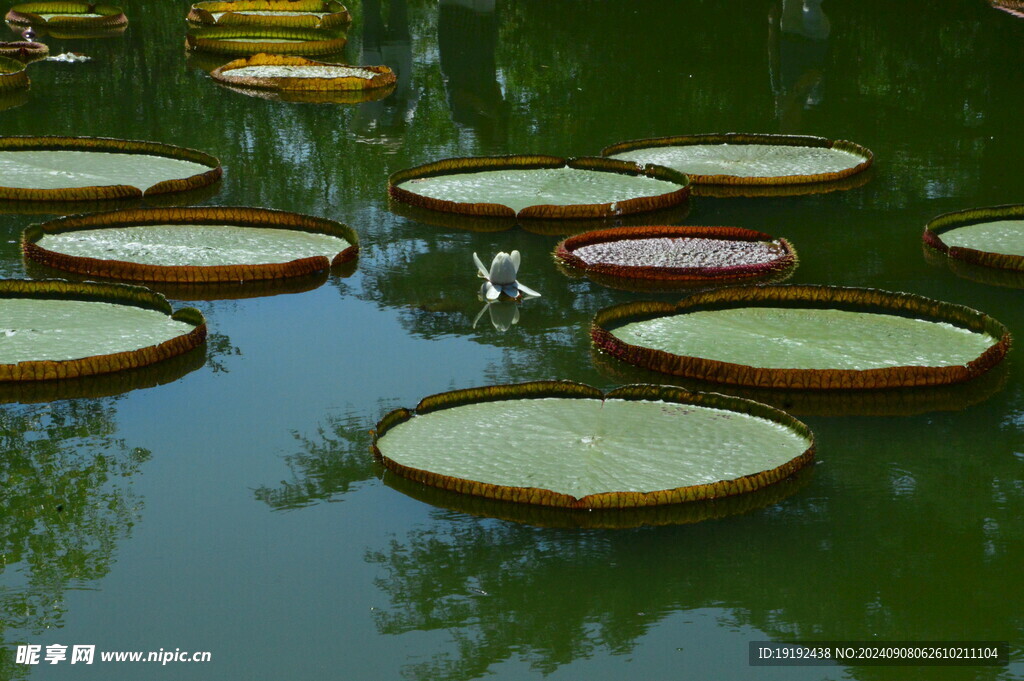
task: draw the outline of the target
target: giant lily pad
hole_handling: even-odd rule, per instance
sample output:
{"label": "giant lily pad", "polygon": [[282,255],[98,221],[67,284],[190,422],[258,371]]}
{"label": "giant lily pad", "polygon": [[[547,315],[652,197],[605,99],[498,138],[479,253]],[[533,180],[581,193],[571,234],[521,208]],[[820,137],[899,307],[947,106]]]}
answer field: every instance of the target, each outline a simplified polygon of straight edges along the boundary
{"label": "giant lily pad", "polygon": [[629,363],[678,376],[755,387],[809,389],[873,389],[957,383],[978,376],[1000,362],[1010,346],[1010,333],[1000,322],[972,309],[908,294],[864,289],[818,286],[763,286],[730,288],[694,295],[674,305],[665,303],[629,303],[599,311],[592,326],[592,340],[601,349]]}
{"label": "giant lily pad", "polygon": [[79,30],[90,31],[125,27],[129,21],[120,7],[102,3],[79,2],[72,0],[57,0],[15,4],[6,15],[7,22],[18,25],[29,25],[42,28],[59,28],[63,30]]}
{"label": "giant lily pad", "polygon": [[243,56],[261,53],[306,56],[319,56],[340,53],[348,40],[343,33],[318,29],[282,27],[244,26],[218,26],[191,29],[186,36],[186,45],[189,49],[219,54]]}
{"label": "giant lily pad", "polygon": [[11,42],[0,42],[0,56],[16,60],[23,63],[28,63],[46,58],[49,54],[49,49],[47,45],[43,43],[32,41],[15,41]]}
{"label": "giant lily pad", "polygon": [[811,184],[840,180],[866,170],[873,162],[873,153],[855,143],[807,136],[738,134],[736,133],[668,137],[622,142],[603,149],[601,155],[638,164],[659,164],[687,174],[695,185],[778,185]]}
{"label": "giant lily pad", "polygon": [[924,231],[923,239],[926,244],[953,259],[960,260],[979,266],[1024,273],[1024,205],[1007,205],[961,211],[941,215],[929,222]]}
{"label": "giant lily pad", "polygon": [[399,408],[380,421],[374,436],[374,450],[388,469],[415,481],[461,493],[521,503],[572,508],[629,508],[700,500],[750,492],[784,479],[813,459],[814,446],[811,432],[795,418],[766,405],[710,393],[694,393],[667,387],[627,386],[606,394],[578,383],[541,382],[449,392],[424,399],[413,412]]}
{"label": "giant lily pad", "polygon": [[131,198],[192,190],[210,185],[220,179],[222,172],[219,159],[199,151],[160,143],[84,137],[19,137],[0,137],[0,200],[35,201],[75,201]]}
{"label": "giant lily pad", "polygon": [[764,233],[733,227],[659,226],[617,228],[587,232],[567,238],[555,247],[555,257],[568,267],[585,273],[601,283],[619,287],[633,288],[637,286],[665,288],[739,280],[786,277],[796,264],[796,254],[785,239],[776,240]]}
{"label": "giant lily pad", "polygon": [[114,284],[11,280],[0,281],[0,381],[30,381],[74,378],[142,367],[187,352],[199,346],[206,337],[206,323],[198,309],[186,308],[174,312],[163,297],[145,289]]}
{"label": "giant lily pad", "polygon": [[315,94],[339,92],[352,95],[349,99],[353,103],[370,99],[375,91],[394,87],[396,80],[394,73],[387,66],[353,66],[313,61],[300,57],[261,54],[246,58],[238,59],[213,70],[210,74],[214,80],[234,88],[253,88],[262,90],[298,92]]}
{"label": "giant lily pad", "polygon": [[468,215],[504,218],[539,218],[544,219],[599,218],[643,212],[678,204],[687,200],[689,182],[685,175],[660,167],[637,168],[634,164],[597,158],[564,159],[559,157],[514,155],[510,156],[447,159],[394,173],[389,179],[389,194],[393,199],[429,209]]}
{"label": "giant lily pad", "polygon": [[209,1],[196,3],[192,6],[187,18],[192,24],[231,26],[278,26],[308,28],[335,29],[344,27],[351,23],[352,17],[346,7],[336,0],[233,0],[229,2]]}
{"label": "giant lily pad", "polygon": [[136,281],[156,281],[184,283],[236,282],[302,276],[354,259],[358,252],[358,238],[352,229],[336,221],[288,212],[252,208],[195,207],[171,209],[142,209],[66,217],[29,227],[22,236],[25,256],[48,266],[88,275]]}
{"label": "giant lily pad", "polygon": [[8,57],[0,56],[0,93],[7,93],[28,88],[30,83],[27,75],[25,72],[25,63]]}

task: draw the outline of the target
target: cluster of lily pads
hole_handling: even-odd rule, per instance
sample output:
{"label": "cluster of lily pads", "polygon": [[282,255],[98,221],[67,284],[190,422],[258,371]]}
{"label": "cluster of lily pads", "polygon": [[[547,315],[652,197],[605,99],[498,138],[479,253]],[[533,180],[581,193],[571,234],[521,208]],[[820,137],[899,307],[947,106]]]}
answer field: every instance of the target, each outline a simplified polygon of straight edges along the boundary
{"label": "cluster of lily pads", "polygon": [[[556,246],[554,256],[567,273],[580,272],[603,284],[629,290],[705,288],[674,305],[640,300],[598,311],[590,333],[598,353],[656,373],[714,384],[788,393],[885,394],[972,381],[998,364],[1009,350],[1010,334],[1003,324],[975,310],[910,294],[830,286],[783,286],[770,283],[788,277],[798,261],[789,241],[738,227],[642,225],[600,229],[570,236]],[[374,450],[390,471],[423,484],[458,493],[526,504],[595,509],[653,506],[746,493],[792,474],[813,457],[813,437],[803,424],[760,403],[667,387],[631,386],[607,394],[579,384],[535,383],[457,391],[425,399],[415,410],[398,409],[382,419],[375,433]],[[606,147],[599,159],[526,156],[445,159],[395,173],[388,182],[394,210],[469,216],[478,221],[608,220],[685,203],[689,193],[732,196],[795,195],[849,189],[865,181],[874,154],[851,142],[803,136],[716,134],[629,141]],[[1018,266],[1022,211],[1018,206],[941,217],[929,225],[925,241],[955,257],[994,266]],[[486,287],[488,301],[521,297],[511,269]],[[478,446],[483,432],[510,445],[501,457],[490,456]],[[1000,243],[1004,256],[975,256],[967,245]],[[495,266],[488,272],[474,255],[481,276],[494,278]],[[518,432],[520,423],[530,423],[529,434]],[[472,228],[490,232],[477,221]]]}
{"label": "cluster of lily pads", "polygon": [[186,18],[191,26],[186,36],[186,49],[196,54],[238,57],[229,63],[216,62],[210,73],[212,79],[229,89],[247,94],[291,101],[354,103],[379,99],[393,92],[396,81],[395,73],[385,65],[351,65],[311,60],[310,56],[331,60],[337,57],[347,43],[347,29],[352,21],[351,12],[337,0],[232,0],[227,2],[209,1],[194,4]]}
{"label": "cluster of lily pads", "polygon": [[[874,154],[855,143],[804,136],[717,134],[634,140],[605,147],[600,156],[567,158],[533,155],[447,159],[396,172],[387,181],[393,209],[473,221],[474,227],[496,232],[511,223],[551,225],[556,234],[614,221],[620,226],[572,235],[555,246],[554,255],[565,272],[627,290],[704,288],[674,305],[640,300],[597,311],[590,330],[594,349],[609,358],[665,376],[773,392],[900,391],[973,381],[999,363],[1011,345],[1007,327],[979,311],[906,293],[825,286],[778,286],[799,263],[787,239],[733,226],[620,225],[686,208],[689,196],[801,194],[850,189],[867,179]],[[570,509],[629,509],[713,500],[756,491],[789,478],[814,458],[814,439],[808,427],[784,411],[757,401],[652,384],[628,385],[608,393],[572,382],[538,382],[455,391],[426,398],[414,409],[398,409],[384,416],[374,432],[374,452],[394,475],[441,490],[503,502]],[[333,220],[259,208],[145,208],[65,216],[26,228],[21,240],[25,258],[41,271],[162,286],[210,287],[318,276],[355,261],[359,239],[352,229]],[[153,365],[194,352],[206,337],[205,319],[192,307],[174,311],[161,294],[144,288],[110,283],[18,280],[0,284],[0,381],[22,384],[95,376]],[[352,16],[337,0],[238,0],[195,3],[189,13],[188,50],[243,57],[213,69],[211,77],[224,86],[280,93],[349,93],[355,101],[394,86],[395,76],[386,66],[354,67],[306,59],[341,49]],[[197,191],[221,179],[220,161],[204,152],[164,144],[95,138],[0,137],[0,200],[80,206]],[[1019,273],[1024,272],[1024,206],[956,212],[933,220],[925,230],[926,249],[958,263]],[[128,21],[112,6],[45,2],[15,6],[7,21],[121,28]],[[488,268],[474,252],[485,309],[541,295],[518,280],[521,256],[514,251],[496,255]],[[25,72],[0,57],[0,89],[14,87]],[[496,438],[506,444],[499,458],[479,446]]]}

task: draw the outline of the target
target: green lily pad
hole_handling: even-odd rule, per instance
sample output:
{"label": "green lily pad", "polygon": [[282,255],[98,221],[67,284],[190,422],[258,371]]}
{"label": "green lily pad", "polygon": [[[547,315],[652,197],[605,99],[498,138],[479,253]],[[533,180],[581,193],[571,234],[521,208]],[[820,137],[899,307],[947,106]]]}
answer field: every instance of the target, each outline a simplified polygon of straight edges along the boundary
{"label": "green lily pad", "polygon": [[470,215],[484,215],[496,217],[587,218],[642,212],[677,204],[685,200],[688,192],[688,181],[685,176],[662,168],[637,169],[629,164],[600,159],[564,159],[540,155],[451,159],[399,172],[391,177],[389,190],[393,198],[427,208]]}
{"label": "green lily pad", "polygon": [[6,16],[7,21],[16,25],[30,25],[44,28],[52,26],[67,30],[87,30],[121,28],[127,25],[128,20],[120,7],[101,3],[96,4],[71,0],[45,0],[34,2],[20,3],[12,6]]}
{"label": "green lily pad", "polygon": [[954,260],[959,260],[975,265],[1020,273],[1024,271],[1024,205],[1007,205],[961,211],[941,215],[928,223],[923,236],[925,244]]}
{"label": "green lily pad", "polygon": [[77,377],[145,366],[192,350],[204,341],[206,331],[205,322],[198,310],[186,309],[173,314],[164,297],[146,290],[111,284],[0,280],[0,380],[40,380]]}
{"label": "green lily pad", "polygon": [[132,198],[146,195],[191,190],[212,184],[220,178],[222,172],[219,161],[214,157],[194,150],[159,143],[83,137],[0,137],[0,200],[90,200]]}
{"label": "green lily pad", "polygon": [[671,137],[625,142],[604,149],[601,155],[638,164],[655,164],[668,167],[689,175],[693,184],[744,185],[802,184],[838,180],[863,171],[872,163],[873,157],[870,151],[850,142],[803,136],[726,134]]}
{"label": "green lily pad", "polygon": [[347,41],[345,33],[312,28],[302,28],[282,26],[237,25],[217,26],[193,28],[186,34],[186,44],[189,49],[219,54],[243,56],[261,53],[284,55],[307,56],[335,54],[342,51]]}
{"label": "green lily pad", "polygon": [[334,221],[292,213],[262,209],[217,207],[213,208],[158,209],[132,210],[64,218],[27,228],[23,241],[26,256],[45,265],[84,274],[140,281],[163,281],[187,283],[236,282],[306,275],[352,259],[358,252],[358,238],[351,229]]}
{"label": "green lily pad", "polygon": [[378,426],[374,448],[391,470],[428,484],[465,493],[525,503],[580,508],[620,508],[690,501],[746,492],[785,478],[813,457],[813,440],[807,428],[791,417],[762,404],[717,395],[648,386],[630,386],[605,395],[584,385],[552,383],[534,383],[454,392],[423,400],[414,415],[403,410],[393,412]]}
{"label": "green lily pad", "polygon": [[862,289],[802,286],[776,287],[740,287],[694,296],[674,306],[661,304],[631,304],[599,312],[592,333],[595,343],[615,356],[638,365],[683,376],[760,387],[815,388],[877,388],[962,382],[998,364],[1009,346],[1009,333],[1001,324],[976,311],[915,296]]}
{"label": "green lily pad", "polygon": [[190,23],[202,25],[223,25],[278,26],[329,29],[341,28],[351,23],[351,15],[345,6],[336,0],[231,0],[230,2],[212,1],[199,2],[193,5],[187,18]]}

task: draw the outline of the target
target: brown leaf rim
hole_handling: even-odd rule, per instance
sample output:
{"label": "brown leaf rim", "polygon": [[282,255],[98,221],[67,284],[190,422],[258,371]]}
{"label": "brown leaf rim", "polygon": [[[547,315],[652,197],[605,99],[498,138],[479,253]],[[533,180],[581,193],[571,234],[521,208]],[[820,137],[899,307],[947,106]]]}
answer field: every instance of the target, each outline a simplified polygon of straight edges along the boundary
{"label": "brown leaf rim", "polygon": [[0,280],[0,298],[58,299],[101,302],[132,306],[157,311],[194,327],[192,331],[155,345],[122,352],[60,361],[40,360],[0,364],[0,381],[34,381],[76,378],[144,367],[190,351],[203,343],[207,333],[207,326],[201,312],[194,308],[182,308],[175,312],[164,297],[141,287],[91,282],[75,283],[57,280],[31,281],[27,280]]}
{"label": "brown leaf rim", "polygon": [[[238,282],[299,277],[356,259],[359,250],[358,237],[352,228],[333,220],[277,210],[242,207],[187,207],[183,208],[145,208],[84,215],[69,216],[29,226],[22,234],[22,249],[26,257],[47,266],[86,275],[133,281],[196,284]],[[38,245],[38,241],[46,235],[85,230],[155,224],[206,225],[228,224],[234,226],[271,228],[325,234],[345,239],[350,245],[330,259],[325,256],[305,257],[282,263],[193,266],[152,265],[129,261],[75,256],[50,250]]]}
{"label": "brown leaf rim", "polygon": [[764,233],[736,227],[714,226],[635,226],[592,231],[568,237],[555,246],[554,256],[566,265],[586,273],[624,279],[669,282],[701,282],[763,277],[790,270],[797,265],[797,254],[788,241],[783,238],[778,239],[784,255],[770,261],[722,267],[679,267],[631,266],[602,263],[587,263],[574,252],[581,247],[624,240],[662,238],[702,238],[739,241],[772,241],[773,237]]}
{"label": "brown leaf rim", "polygon": [[[214,25],[229,26],[275,26],[328,29],[338,29],[348,26],[352,21],[352,15],[344,5],[336,0],[234,0],[230,2],[207,1],[193,4],[186,19],[193,24],[210,26]],[[310,14],[297,16],[270,16],[238,14],[242,11],[265,11],[310,12]],[[224,13],[218,18],[213,17],[213,13]]]}
{"label": "brown leaf rim", "polygon": [[84,151],[151,155],[188,161],[209,167],[208,171],[187,177],[161,181],[144,191],[137,187],[126,185],[93,186],[55,189],[0,187],[0,200],[23,201],[85,201],[147,197],[156,195],[193,190],[215,184],[222,177],[222,168],[219,159],[207,153],[188,148],[155,142],[122,140],[113,138],[89,137],[31,136],[0,137],[0,151],[35,151],[42,150],[65,151]]}
{"label": "brown leaf rim", "polygon": [[[645,507],[718,498],[751,492],[785,479],[813,460],[815,448],[813,435],[807,426],[790,415],[764,404],[714,393],[695,393],[671,386],[629,385],[605,393],[593,387],[573,382],[540,381],[535,382],[458,390],[425,397],[414,410],[402,408],[390,412],[378,423],[373,435],[373,451],[387,468],[397,474],[414,481],[455,492],[517,503],[577,509],[615,509]],[[611,492],[588,495],[580,498],[546,489],[505,486],[449,476],[400,464],[381,453],[376,443],[393,427],[416,416],[469,404],[506,400],[539,399],[548,397],[648,401],[659,401],[724,409],[762,418],[786,427],[806,440],[809,446],[802,454],[777,467],[731,480],[650,492]]]}
{"label": "brown leaf rim", "polygon": [[750,177],[730,175],[710,175],[688,174],[693,185],[786,185],[829,182],[841,180],[866,170],[872,165],[874,157],[871,151],[855,143],[844,140],[834,140],[813,136],[733,133],[685,135],[625,141],[604,148],[600,155],[609,156],[633,150],[671,146],[729,144],[797,146],[834,149],[860,156],[863,160],[855,166],[840,171],[802,175],[791,175],[768,177]]}
{"label": "brown leaf rim", "polygon": [[[958,383],[969,380],[989,370],[1001,361],[1009,349],[1011,341],[1009,330],[1002,323],[976,310],[907,293],[896,293],[872,289],[806,285],[735,286],[696,294],[677,303],[635,302],[610,307],[599,311],[592,322],[591,337],[596,347],[628,363],[668,374],[720,383],[762,388],[817,390],[897,388]],[[610,330],[628,323],[696,311],[728,309],[749,306],[776,306],[821,308],[900,315],[953,324],[962,328],[992,336],[997,342],[965,366],[904,366],[860,370],[838,369],[762,368],[672,353],[627,343],[612,334]]]}
{"label": "brown leaf rim", "polygon": [[[191,29],[186,36],[186,46],[190,49],[228,55],[253,55],[258,53],[299,56],[313,56],[333,54],[342,51],[347,42],[347,37],[342,33],[320,29],[296,28],[281,26],[217,26]],[[302,40],[295,43],[276,43],[260,41],[265,38]],[[241,41],[226,40],[230,38],[245,38]]]}
{"label": "brown leaf rim", "polygon": [[[15,4],[6,15],[7,21],[13,24],[52,27],[58,27],[64,30],[91,30],[123,27],[128,24],[128,19],[120,7],[103,3],[93,3],[60,0],[53,2],[35,2]],[[55,14],[68,16],[54,16],[47,20],[41,14]],[[75,16],[84,14],[99,14],[99,17]]]}
{"label": "brown leaf rim", "polygon": [[[396,77],[392,70],[386,66],[356,66],[325,63],[294,56],[285,56],[260,53],[250,57],[234,60],[211,71],[210,76],[215,80],[226,85],[280,91],[326,92],[335,91],[359,91],[390,87],[396,84]],[[252,66],[283,66],[338,66],[368,72],[374,75],[369,79],[357,77],[315,78],[293,77],[228,77],[224,73],[240,68]]]}
{"label": "brown leaf rim", "polygon": [[923,235],[923,243],[953,259],[959,260],[983,267],[1020,272],[1024,272],[1024,256],[985,251],[959,246],[950,246],[943,241],[942,235],[958,228],[983,222],[993,222],[1001,220],[1018,219],[1024,220],[1024,203],[964,210],[948,213],[939,216],[927,223]]}
{"label": "brown leaf rim", "polygon": [[[685,174],[660,166],[650,165],[641,169],[632,163],[595,157],[565,158],[541,155],[509,155],[504,156],[455,158],[441,160],[396,172],[389,177],[388,192],[392,199],[430,210],[476,216],[522,219],[581,219],[604,218],[651,211],[680,204],[687,200],[689,193],[689,179]],[[484,171],[550,169],[563,167],[636,176],[644,176],[680,185],[678,189],[659,195],[641,197],[615,202],[559,206],[555,205],[541,205],[527,206],[517,213],[511,208],[502,204],[458,202],[426,197],[404,189],[400,185],[411,180]]]}
{"label": "brown leaf rim", "polygon": [[[32,41],[15,41],[11,42],[0,42],[0,56],[5,57],[22,62],[29,62],[44,58],[49,54],[49,49],[47,45],[43,43]],[[7,70],[0,67],[0,72]]]}

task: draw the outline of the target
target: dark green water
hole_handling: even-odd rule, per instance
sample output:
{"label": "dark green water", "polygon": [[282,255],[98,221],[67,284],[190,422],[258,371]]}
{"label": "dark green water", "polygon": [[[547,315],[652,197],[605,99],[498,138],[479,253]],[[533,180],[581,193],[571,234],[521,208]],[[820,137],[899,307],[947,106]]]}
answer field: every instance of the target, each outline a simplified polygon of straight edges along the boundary
{"label": "dark green water", "polygon": [[[1016,350],[999,374],[977,387],[874,405],[887,415],[849,415],[872,404],[791,404],[818,437],[819,463],[787,499],[768,498],[747,513],[696,524],[617,530],[539,528],[427,505],[389,487],[368,454],[368,431],[387,410],[439,391],[496,382],[568,377],[608,388],[643,374],[593,365],[586,330],[596,309],[637,297],[559,274],[549,255],[557,238],[516,230],[488,235],[422,223],[388,211],[384,179],[393,171],[446,156],[520,152],[583,156],[621,139],[702,132],[794,132],[853,140],[874,150],[878,161],[866,186],[805,198],[693,199],[687,223],[739,225],[790,238],[802,257],[793,282],[861,285],[908,291],[978,307],[1024,334],[1020,290],[973,282],[923,260],[919,233],[939,212],[1023,201],[1024,21],[977,1],[827,1],[804,21],[781,2],[504,2],[475,14],[453,4],[362,1],[350,5],[355,18],[346,57],[353,63],[386,63],[399,73],[398,91],[383,101],[355,106],[278,103],[223,90],[184,57],[185,3],[135,3],[123,38],[50,42],[54,52],[72,49],[95,57],[89,64],[35,63],[27,103],[0,112],[0,133],[102,135],[176,143],[214,153],[224,162],[226,180],[206,204],[263,206],[337,218],[360,232],[363,250],[356,273],[302,293],[199,303],[213,332],[206,359],[187,359],[163,385],[121,393],[137,379],[122,376],[106,385],[112,396],[0,406],[0,678],[207,679],[516,679],[542,675],[552,679],[1021,679],[1024,638],[1024,372]],[[750,668],[748,640],[1010,640],[1015,662],[1008,668]],[[522,305],[520,322],[503,332],[481,318],[472,251],[484,258],[515,247],[523,253],[522,281],[545,295]],[[208,650],[207,664],[16,665],[16,644],[96,645],[97,650]],[[0,214],[0,275],[26,277],[16,242],[33,215]]]}

